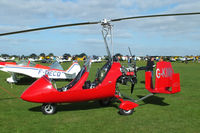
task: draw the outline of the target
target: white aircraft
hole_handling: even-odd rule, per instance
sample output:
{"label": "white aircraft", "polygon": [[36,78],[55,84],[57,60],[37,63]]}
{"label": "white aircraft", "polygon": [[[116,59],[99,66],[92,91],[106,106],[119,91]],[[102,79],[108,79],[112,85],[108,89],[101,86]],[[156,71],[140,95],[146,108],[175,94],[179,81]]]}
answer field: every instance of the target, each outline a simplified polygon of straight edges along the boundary
{"label": "white aircraft", "polygon": [[28,58],[28,60],[32,62],[39,61],[39,59],[35,58],[37,59],[33,58]]}
{"label": "white aircraft", "polygon": [[14,61],[15,59],[15,57],[10,58],[6,57],[4,58],[0,57],[0,61],[4,61],[2,62],[7,61]]}
{"label": "white aircraft", "polygon": [[1,57],[0,56],[0,61],[6,61],[6,59],[5,59]]}
{"label": "white aircraft", "polygon": [[92,63],[97,63],[102,62],[102,58],[101,57],[97,57],[97,58],[91,60]]}
{"label": "white aircraft", "polygon": [[194,57],[186,57],[187,61],[191,61],[194,60]]}
{"label": "white aircraft", "polygon": [[79,64],[76,62],[72,63],[72,64],[67,70],[63,70],[62,66],[57,62],[55,62],[51,65],[49,66],[45,66],[38,64],[36,64],[30,61],[24,60],[22,60],[16,63],[14,62],[0,62],[0,70],[2,71],[11,73],[11,77],[7,78],[7,82],[12,83],[16,83],[17,81],[16,75],[14,74],[20,74],[32,77],[33,78],[39,78],[46,74],[52,79],[73,79],[78,74],[81,69]]}
{"label": "white aircraft", "polygon": [[180,57],[176,60],[181,61],[183,62],[187,60],[186,59],[185,57]]}
{"label": "white aircraft", "polygon": [[71,56],[70,58],[69,56],[67,60],[66,59],[58,58],[56,59],[59,63],[68,62],[72,60]]}
{"label": "white aircraft", "polygon": [[175,62],[177,60],[175,58],[171,57],[170,60],[171,62]]}
{"label": "white aircraft", "polygon": [[136,55],[136,60],[141,61],[143,59],[141,57],[137,56]]}

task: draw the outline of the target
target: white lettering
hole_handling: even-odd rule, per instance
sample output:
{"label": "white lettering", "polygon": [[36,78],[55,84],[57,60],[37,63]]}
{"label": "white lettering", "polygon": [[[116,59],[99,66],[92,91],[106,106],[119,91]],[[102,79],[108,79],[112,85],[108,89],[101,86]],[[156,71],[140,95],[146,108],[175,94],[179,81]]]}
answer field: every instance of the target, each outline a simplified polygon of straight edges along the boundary
{"label": "white lettering", "polygon": [[57,76],[60,77],[61,73],[62,72],[57,72]]}
{"label": "white lettering", "polygon": [[159,70],[161,69],[156,69],[156,76],[157,78],[164,77],[162,78],[167,78],[172,76],[173,72],[172,68],[162,68],[162,71]]}
{"label": "white lettering", "polygon": [[160,69],[156,69],[156,77],[159,78],[160,78]]}

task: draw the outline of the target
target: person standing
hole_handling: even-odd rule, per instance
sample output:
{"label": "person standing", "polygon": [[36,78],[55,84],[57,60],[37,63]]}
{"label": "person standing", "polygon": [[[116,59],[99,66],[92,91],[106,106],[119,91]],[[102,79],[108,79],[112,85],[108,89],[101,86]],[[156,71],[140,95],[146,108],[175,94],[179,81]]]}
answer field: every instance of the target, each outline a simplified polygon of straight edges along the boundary
{"label": "person standing", "polygon": [[154,62],[154,57],[151,57],[147,62],[146,71],[151,71],[151,77],[153,80],[153,68],[155,67]]}
{"label": "person standing", "polygon": [[163,62],[163,57],[160,57],[159,62]]}

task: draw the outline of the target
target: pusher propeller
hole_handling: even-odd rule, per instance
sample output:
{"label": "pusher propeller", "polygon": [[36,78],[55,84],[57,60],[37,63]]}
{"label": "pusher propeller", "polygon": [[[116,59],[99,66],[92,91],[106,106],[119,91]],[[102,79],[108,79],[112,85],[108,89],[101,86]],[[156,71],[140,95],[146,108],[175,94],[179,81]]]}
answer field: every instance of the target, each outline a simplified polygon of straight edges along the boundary
{"label": "pusher propeller", "polygon": [[132,82],[131,87],[131,95],[133,92],[135,83],[134,85]]}
{"label": "pusher propeller", "polygon": [[137,78],[137,73],[136,75],[137,71],[136,68],[137,70],[136,65],[136,60],[133,58],[135,58],[135,54],[133,57],[130,47],[128,47],[129,53],[131,57],[131,60],[132,60],[133,60],[133,64],[132,61],[130,62],[132,63],[130,64],[131,66],[132,67],[134,68],[134,73],[133,78],[132,76],[130,80],[131,82],[131,95],[133,93],[134,87],[137,81],[136,76]]}

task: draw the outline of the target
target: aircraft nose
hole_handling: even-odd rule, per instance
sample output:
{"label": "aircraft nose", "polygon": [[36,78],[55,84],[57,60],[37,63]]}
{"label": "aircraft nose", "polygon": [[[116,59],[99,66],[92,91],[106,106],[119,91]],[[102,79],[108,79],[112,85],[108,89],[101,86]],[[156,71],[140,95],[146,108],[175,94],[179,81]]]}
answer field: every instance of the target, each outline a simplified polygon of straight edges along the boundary
{"label": "aircraft nose", "polygon": [[23,93],[20,98],[26,101],[27,101],[27,97],[28,97],[26,93]]}
{"label": "aircraft nose", "polygon": [[33,95],[33,91],[31,95],[30,90],[32,88],[28,87],[30,88],[26,88],[28,89],[26,90],[22,93],[21,98],[22,99],[26,101],[31,101],[35,98],[33,98],[34,96]]}
{"label": "aircraft nose", "polygon": [[22,93],[21,98],[22,99],[26,101],[33,102],[40,102],[38,103],[44,102],[46,101],[52,92],[56,91],[53,87],[51,83],[44,77],[41,78],[36,81]]}
{"label": "aircraft nose", "polygon": [[43,89],[42,89],[36,84],[31,85],[29,88],[28,88],[22,93],[21,98],[22,99],[29,102],[40,102],[41,99],[43,99],[43,94],[45,93]]}

